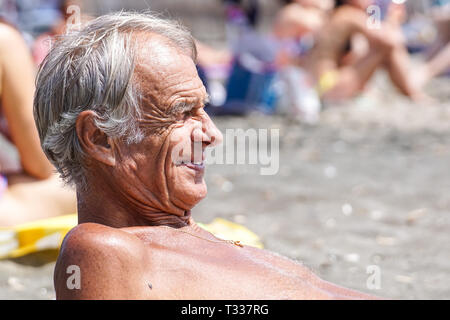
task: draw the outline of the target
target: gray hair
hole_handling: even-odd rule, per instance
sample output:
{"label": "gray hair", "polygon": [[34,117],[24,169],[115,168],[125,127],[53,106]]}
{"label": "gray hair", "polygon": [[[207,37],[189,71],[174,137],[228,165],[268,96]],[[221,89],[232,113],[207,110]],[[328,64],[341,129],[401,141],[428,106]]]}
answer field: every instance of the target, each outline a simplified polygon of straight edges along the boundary
{"label": "gray hair", "polygon": [[34,101],[34,115],[42,147],[46,155],[55,166],[65,182],[82,187],[86,184],[84,165],[85,156],[77,136],[75,125],[79,114],[85,110],[93,110],[97,115],[95,122],[96,126],[109,136],[116,138],[125,138],[126,143],[138,143],[144,138],[137,121],[140,115],[140,93],[132,79],[134,69],[136,44],[132,42],[132,34],[142,32],[153,33],[163,36],[187,54],[195,61],[197,53],[194,40],[190,33],[178,23],[158,17],[151,13],[119,12],[98,17],[91,21],[78,31],[72,31],[58,38],[40,67],[36,82],[36,91]]}

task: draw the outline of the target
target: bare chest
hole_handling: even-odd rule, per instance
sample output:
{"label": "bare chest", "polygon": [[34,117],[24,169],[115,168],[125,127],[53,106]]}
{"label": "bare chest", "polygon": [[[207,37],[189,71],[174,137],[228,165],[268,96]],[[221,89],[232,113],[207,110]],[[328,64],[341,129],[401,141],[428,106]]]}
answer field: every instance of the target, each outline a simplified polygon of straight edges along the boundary
{"label": "bare chest", "polygon": [[153,241],[147,244],[149,248],[145,274],[145,279],[148,283],[149,290],[159,297],[170,299],[242,299],[251,297],[255,299],[266,299],[289,298],[292,293],[302,286],[302,281],[291,269],[288,263],[283,263],[264,251],[246,246],[242,247],[225,242],[206,241],[202,239],[192,239],[176,236],[164,241]]}

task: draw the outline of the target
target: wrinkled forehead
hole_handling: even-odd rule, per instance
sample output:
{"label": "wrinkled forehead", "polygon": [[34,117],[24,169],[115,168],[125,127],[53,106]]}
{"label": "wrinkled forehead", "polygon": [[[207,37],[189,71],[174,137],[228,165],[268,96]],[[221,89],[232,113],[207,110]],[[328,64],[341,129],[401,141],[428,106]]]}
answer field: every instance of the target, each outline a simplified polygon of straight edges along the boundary
{"label": "wrinkled forehead", "polygon": [[196,67],[191,57],[173,44],[167,39],[161,36],[155,35],[151,35],[139,39],[136,55],[134,75],[134,80],[138,87],[142,97],[144,113],[146,108],[156,108],[160,111],[165,112],[171,112],[174,106],[181,103],[193,104],[197,103],[201,104],[206,98],[206,91],[198,75]]}

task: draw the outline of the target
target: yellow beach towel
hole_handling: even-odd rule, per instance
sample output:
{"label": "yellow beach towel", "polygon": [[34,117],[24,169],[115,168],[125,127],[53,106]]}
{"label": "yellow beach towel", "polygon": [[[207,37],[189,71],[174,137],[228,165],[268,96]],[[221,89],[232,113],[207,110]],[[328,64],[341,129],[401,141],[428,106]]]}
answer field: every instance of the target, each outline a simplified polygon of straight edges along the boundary
{"label": "yellow beach towel", "polygon": [[[74,214],[47,219],[40,220],[9,228],[0,227],[0,259],[15,258],[23,256],[30,253],[51,249],[58,249],[68,231],[77,225],[77,215]],[[202,227],[220,238],[225,239],[239,240],[243,244],[262,248],[263,246],[258,236],[247,228],[241,225],[219,218],[215,218],[211,223],[207,224],[197,223]]]}

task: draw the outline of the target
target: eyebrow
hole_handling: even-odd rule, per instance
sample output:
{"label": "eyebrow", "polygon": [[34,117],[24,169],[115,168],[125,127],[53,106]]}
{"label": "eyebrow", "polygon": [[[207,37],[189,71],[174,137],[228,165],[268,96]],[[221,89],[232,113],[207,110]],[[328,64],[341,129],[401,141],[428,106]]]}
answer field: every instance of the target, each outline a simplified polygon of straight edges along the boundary
{"label": "eyebrow", "polygon": [[[189,103],[185,101],[181,101],[176,103],[170,108],[169,113],[172,114],[179,114],[188,111],[192,110],[194,108],[198,107],[199,103],[197,102],[191,102]],[[201,101],[201,105],[204,106],[210,102],[210,100],[209,95],[202,99]]]}

